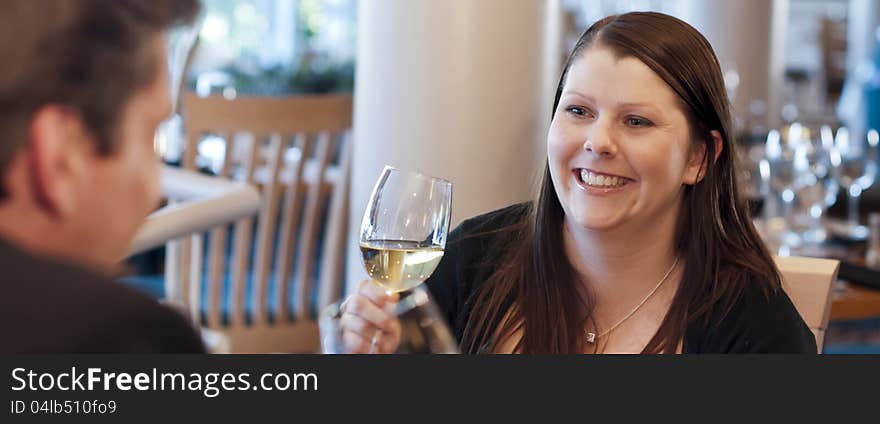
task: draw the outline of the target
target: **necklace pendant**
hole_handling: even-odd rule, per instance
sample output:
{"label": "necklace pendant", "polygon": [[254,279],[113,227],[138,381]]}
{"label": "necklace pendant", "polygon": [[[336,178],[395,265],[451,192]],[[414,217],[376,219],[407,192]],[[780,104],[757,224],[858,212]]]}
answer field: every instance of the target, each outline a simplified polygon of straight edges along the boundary
{"label": "necklace pendant", "polygon": [[596,334],[592,332],[587,332],[586,335],[586,342],[590,343],[594,343],[596,336]]}

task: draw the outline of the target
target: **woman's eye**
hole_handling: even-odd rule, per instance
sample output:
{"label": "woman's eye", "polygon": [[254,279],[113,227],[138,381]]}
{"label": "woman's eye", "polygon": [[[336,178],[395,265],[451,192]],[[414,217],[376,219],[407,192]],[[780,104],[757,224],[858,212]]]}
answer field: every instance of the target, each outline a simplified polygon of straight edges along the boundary
{"label": "woman's eye", "polygon": [[634,127],[645,127],[651,125],[651,122],[646,119],[639,117],[628,117],[626,120],[627,125]]}
{"label": "woman's eye", "polygon": [[566,109],[567,112],[580,116],[584,116],[588,115],[588,114],[587,110],[581,107],[575,106],[571,106],[567,108]]}

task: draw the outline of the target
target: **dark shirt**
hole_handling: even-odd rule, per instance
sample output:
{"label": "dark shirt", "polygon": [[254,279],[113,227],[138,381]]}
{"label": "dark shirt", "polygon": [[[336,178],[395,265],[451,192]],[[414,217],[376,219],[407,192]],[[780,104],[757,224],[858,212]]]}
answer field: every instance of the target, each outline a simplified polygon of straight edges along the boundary
{"label": "dark shirt", "polygon": [[199,337],[184,317],[134,289],[78,266],[34,255],[0,239],[0,336],[0,352],[7,353],[198,353],[204,350]]}
{"label": "dark shirt", "polygon": [[[708,328],[696,323],[689,325],[686,329],[683,342],[683,353],[817,353],[815,338],[784,291],[780,288],[768,297],[756,286],[746,291],[727,315],[722,316],[721,308],[714,308],[714,318]],[[460,343],[472,309],[468,301],[480,286],[493,272],[503,258],[505,248],[516,234],[509,231],[496,231],[524,219],[528,204],[517,204],[463,221],[449,236],[444,256],[434,273],[425,283],[441,310],[445,311],[447,319]]]}

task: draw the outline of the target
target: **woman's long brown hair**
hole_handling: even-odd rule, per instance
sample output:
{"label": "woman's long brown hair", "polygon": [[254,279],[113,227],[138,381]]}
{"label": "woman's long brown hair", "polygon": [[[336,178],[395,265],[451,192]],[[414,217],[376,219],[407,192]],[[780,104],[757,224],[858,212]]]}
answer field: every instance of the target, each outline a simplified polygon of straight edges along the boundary
{"label": "woman's long brown hair", "polygon": [[[730,109],[718,61],[708,41],[696,30],[681,20],[659,13],[635,12],[605,18],[595,23],[581,36],[569,57],[559,82],[553,109],[555,114],[570,66],[586,48],[598,43],[622,57],[634,57],[647,65],[669,85],[683,103],[695,143],[705,143],[704,178],[693,186],[684,186],[681,213],[677,222],[675,247],[684,264],[683,276],[668,312],[656,333],[644,349],[645,353],[674,353],[690,325],[709,326],[713,317],[724,317],[751,285],[767,295],[781,287],[778,270],[751,222],[748,211],[737,189]],[[520,222],[502,230],[514,233],[497,269],[471,298],[472,311],[465,328],[462,343],[467,352],[496,351],[500,343],[518,331],[523,333],[514,350],[523,353],[580,353],[584,351],[584,326],[591,318],[594,300],[577,287],[583,283],[563,251],[563,209],[554,189],[547,164],[537,200]],[[716,154],[711,130],[720,132],[723,147],[717,159],[712,161]]]}

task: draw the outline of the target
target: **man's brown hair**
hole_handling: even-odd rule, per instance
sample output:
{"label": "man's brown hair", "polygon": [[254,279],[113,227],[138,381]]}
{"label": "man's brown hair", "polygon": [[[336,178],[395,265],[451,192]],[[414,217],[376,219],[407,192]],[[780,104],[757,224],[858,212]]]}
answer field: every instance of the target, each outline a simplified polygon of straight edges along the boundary
{"label": "man's brown hair", "polygon": [[[4,64],[0,67],[0,177],[4,174],[11,160],[26,141],[32,115],[41,107],[48,104],[64,105],[76,111],[96,138],[98,151],[107,155],[114,150],[118,120],[127,101],[135,92],[149,85],[155,79],[156,57],[151,52],[150,41],[162,31],[179,24],[192,22],[200,11],[200,2],[195,0],[4,0],[0,2],[0,56]],[[0,186],[0,199],[6,196],[4,187]]]}

